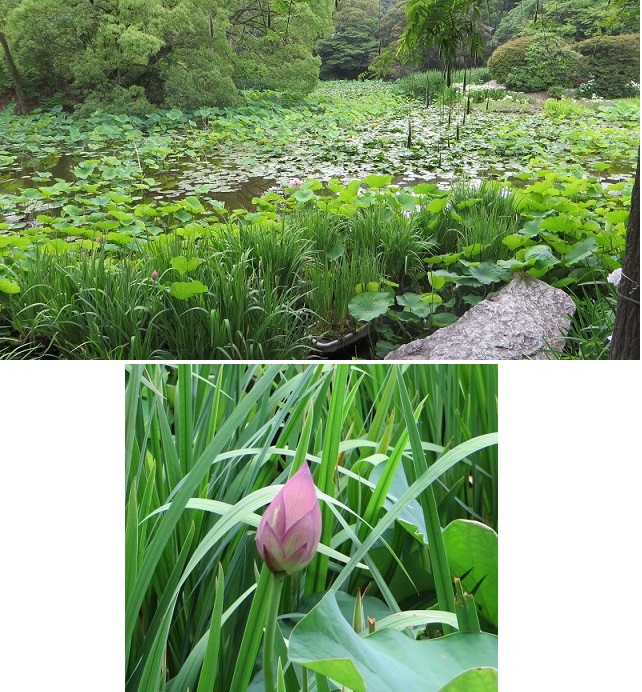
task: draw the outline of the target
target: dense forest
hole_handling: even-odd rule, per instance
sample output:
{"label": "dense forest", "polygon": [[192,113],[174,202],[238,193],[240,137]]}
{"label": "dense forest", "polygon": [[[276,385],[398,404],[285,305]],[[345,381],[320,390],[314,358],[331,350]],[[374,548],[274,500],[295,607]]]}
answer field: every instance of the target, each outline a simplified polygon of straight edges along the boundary
{"label": "dense forest", "polygon": [[312,54],[316,40],[331,31],[333,0],[274,0],[270,2],[240,2],[224,0],[45,0],[1,0],[0,5],[0,29],[5,55],[0,67],[0,83],[6,88],[11,86],[12,61],[26,94],[41,102],[71,104],[85,102],[84,112],[90,112],[99,106],[112,110],[143,114],[158,106],[230,105],[236,102],[238,88],[264,88],[308,92],[316,85],[321,59]]}
{"label": "dense forest", "polygon": [[[354,79],[361,77],[398,77],[416,68],[441,68],[440,49],[434,42],[423,50],[404,51],[408,11],[423,12],[421,0],[205,0],[0,0],[0,90],[13,100],[13,92],[33,105],[60,105],[77,107],[83,115],[98,109],[141,115],[160,107],[224,106],[239,103],[239,90],[253,88],[306,94],[312,91],[319,79]],[[457,53],[458,66],[483,63],[496,47],[519,36],[547,30],[571,43],[606,34],[634,33],[639,23],[635,12],[612,11],[610,0],[488,0],[484,2],[453,2],[431,3],[445,13],[470,14],[471,29],[479,37],[481,49],[472,57],[462,50]]]}

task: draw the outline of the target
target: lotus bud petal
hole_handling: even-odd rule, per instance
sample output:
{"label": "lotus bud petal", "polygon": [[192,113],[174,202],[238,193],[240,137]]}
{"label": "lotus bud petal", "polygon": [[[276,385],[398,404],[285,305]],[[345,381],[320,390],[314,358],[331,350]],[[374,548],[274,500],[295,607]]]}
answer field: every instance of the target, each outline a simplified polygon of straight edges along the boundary
{"label": "lotus bud petal", "polygon": [[157,279],[159,275],[157,271],[157,270],[154,269],[151,273],[151,277],[154,281],[155,280]]}
{"label": "lotus bud petal", "polygon": [[307,461],[286,483],[266,509],[260,521],[256,536],[257,550],[272,573],[283,573],[290,574],[300,570],[309,563],[317,550],[321,533],[321,513],[311,473]]}

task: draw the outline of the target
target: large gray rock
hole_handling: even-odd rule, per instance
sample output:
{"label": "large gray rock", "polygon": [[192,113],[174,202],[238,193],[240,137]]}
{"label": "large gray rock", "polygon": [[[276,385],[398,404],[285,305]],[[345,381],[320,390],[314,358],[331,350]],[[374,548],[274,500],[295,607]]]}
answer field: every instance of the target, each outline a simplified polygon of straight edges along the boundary
{"label": "large gray rock", "polygon": [[500,291],[491,294],[468,311],[453,325],[441,329],[430,336],[404,345],[388,354],[385,360],[496,360],[547,359],[551,357],[550,350],[562,351],[565,344],[564,336],[568,330],[571,316],[575,311],[574,301],[562,290],[554,288],[534,277],[516,277]]}

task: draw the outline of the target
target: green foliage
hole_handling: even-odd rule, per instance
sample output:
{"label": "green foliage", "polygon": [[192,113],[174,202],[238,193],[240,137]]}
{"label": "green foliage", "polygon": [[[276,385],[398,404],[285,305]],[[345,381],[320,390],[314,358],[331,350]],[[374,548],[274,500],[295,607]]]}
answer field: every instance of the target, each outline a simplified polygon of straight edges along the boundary
{"label": "green foliage", "polygon": [[610,0],[520,0],[507,14],[503,15],[493,38],[494,44],[499,45],[523,35],[542,31],[551,32],[570,43],[605,34],[618,34],[636,31],[639,24],[639,12],[627,15],[614,8],[614,3]]}
{"label": "green foliage", "polygon": [[[569,98],[560,98],[558,99],[550,99],[543,103],[543,111],[546,116],[555,119],[561,119],[581,117],[590,115],[590,110],[579,103]],[[551,87],[553,90],[555,87]]]}
{"label": "green foliage", "polygon": [[440,0],[409,0],[406,9],[407,26],[400,40],[400,52],[406,61],[418,64],[430,48],[436,48],[447,72],[447,82],[450,86],[450,74],[459,56],[463,55],[465,60],[478,58],[484,51],[484,41],[480,29],[478,0],[453,0],[447,3]]}
{"label": "green foliage", "polygon": [[317,43],[316,52],[322,58],[321,79],[356,79],[367,67],[376,50],[378,45],[374,32],[377,25],[378,4],[376,0],[344,0],[338,4],[333,17],[334,29],[331,35]]}
{"label": "green foliage", "polygon": [[21,0],[8,14],[6,29],[27,88],[40,98],[53,96],[72,102],[89,101],[82,112],[87,113],[92,108],[139,115],[149,112],[152,104],[172,107],[225,106],[238,101],[236,86],[248,86],[248,76],[254,75],[253,85],[262,88],[308,92],[315,87],[320,61],[312,55],[313,42],[330,28],[331,0],[315,3],[298,0],[288,3],[276,2],[266,6],[252,0],[248,3],[186,0],[177,4],[158,0],[138,0],[128,3],[95,3],[88,0]]}
{"label": "green foliage", "polygon": [[183,107],[206,106],[229,106],[239,102],[239,98],[233,81],[230,75],[231,69],[223,64],[217,65],[212,59],[212,54],[208,50],[192,51],[189,57],[189,62],[178,60],[169,66],[165,73],[166,80],[164,86],[165,97],[164,102],[166,106],[179,108]]}
{"label": "green foliage", "polygon": [[488,69],[492,77],[512,89],[529,92],[547,89],[552,86],[571,87],[582,72],[582,62],[581,55],[575,51],[562,40],[551,34],[538,34],[537,36],[523,37],[507,43],[496,49],[488,62]]}
{"label": "green foliage", "polygon": [[548,94],[552,99],[559,100],[566,94],[564,88],[558,85],[548,87]]}
{"label": "green foliage", "polygon": [[331,37],[320,42],[317,46],[317,51],[322,60],[320,76],[325,79],[354,79],[367,69],[370,60],[377,47],[377,42],[372,32],[372,28],[365,25],[359,25],[354,27],[347,27],[339,33],[334,33]]}
{"label": "green foliage", "polygon": [[640,58],[640,34],[630,34],[617,36],[601,36],[588,39],[575,45],[574,49],[585,57],[585,69],[589,76],[588,84],[582,86],[582,95],[595,95],[606,98],[620,98],[639,94]]}
{"label": "green foliage", "polygon": [[609,360],[610,342],[614,328],[618,297],[616,287],[607,283],[604,278],[600,282],[590,285],[581,286],[574,297],[576,308],[566,340],[568,345],[566,358],[573,360]]}
{"label": "green foliage", "polygon": [[[454,519],[477,519],[497,528],[497,366],[461,364],[391,368],[380,365],[327,366],[260,364],[128,365],[125,400],[125,491],[126,692],[151,692],[167,686],[177,690],[249,690],[262,688],[260,656],[269,582],[256,551],[255,532],[263,507],[275,497],[280,486],[304,459],[310,464],[319,493],[328,539],[302,575],[285,579],[274,646],[283,670],[282,690],[301,691],[301,663],[314,670],[318,652],[298,637],[316,617],[322,619],[309,634],[336,631],[335,648],[346,643],[359,671],[367,668],[368,652],[382,666],[381,642],[394,642],[401,667],[435,689],[469,666],[495,662],[497,638],[488,631],[425,640],[425,624],[458,626],[452,613],[433,609],[437,602],[435,579],[438,572],[450,577],[447,554],[440,557],[425,536],[430,495],[439,509],[433,518],[435,536]],[[350,625],[356,604],[377,621],[377,634],[356,633]],[[489,558],[476,554],[470,566],[486,570]],[[434,666],[417,666],[417,655],[434,657]],[[445,654],[456,657],[458,664],[443,664]],[[350,665],[347,660],[336,667],[344,672]],[[365,507],[377,508],[367,520]],[[370,689],[374,676],[366,671]]]}
{"label": "green foliage", "polygon": [[502,45],[497,48],[490,57],[487,64],[488,71],[491,78],[503,84],[508,84],[510,77],[515,71],[519,70],[523,67],[527,50],[533,38],[532,36],[524,36],[516,39]]}
{"label": "green foliage", "polygon": [[484,249],[475,255],[475,259],[481,261],[488,259],[494,262],[500,259],[506,259],[509,255],[508,249],[503,242],[504,238],[519,229],[521,217],[521,200],[500,184],[493,181],[485,181],[479,186],[464,182],[454,186],[448,207],[436,218],[428,218],[427,222],[429,230],[434,234],[439,254],[444,254],[461,252],[466,248],[479,245]]}
{"label": "green foliage", "polygon": [[[429,70],[422,72],[415,72],[398,80],[395,85],[397,90],[401,93],[410,96],[428,103],[432,103],[439,100],[446,88],[446,77],[442,71],[436,70]],[[451,74],[451,83],[462,85],[465,78],[467,85],[480,85],[488,80],[488,72],[486,68],[472,68],[467,70],[454,70]]]}
{"label": "green foliage", "polygon": [[[398,689],[437,692],[455,676],[473,668],[497,666],[497,638],[487,633],[458,633],[434,640],[415,640],[389,628],[379,629],[372,634],[360,637],[341,614],[334,595],[331,591],[294,628],[290,642],[290,656],[292,660],[324,675],[355,692],[381,692]],[[391,658],[395,663],[391,667]]]}
{"label": "green foliage", "polygon": [[529,23],[534,18],[535,14],[536,2],[541,4],[541,0],[521,0],[514,5],[502,18],[493,36],[493,43],[498,46],[519,37],[527,32],[526,30]]}
{"label": "green foliage", "polygon": [[96,111],[103,110],[107,112],[137,116],[145,116],[155,111],[156,107],[148,101],[145,91],[142,86],[131,86],[127,88],[118,85],[110,88],[98,88],[90,92],[82,104],[76,110],[78,117],[87,117]]}

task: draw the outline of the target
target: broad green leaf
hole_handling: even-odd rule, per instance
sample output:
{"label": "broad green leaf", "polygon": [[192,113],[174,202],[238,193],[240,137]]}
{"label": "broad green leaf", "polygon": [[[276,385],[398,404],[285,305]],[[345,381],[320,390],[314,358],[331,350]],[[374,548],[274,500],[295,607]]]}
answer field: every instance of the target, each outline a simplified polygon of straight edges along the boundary
{"label": "broad green leaf", "polygon": [[31,200],[39,199],[43,196],[39,189],[33,188],[27,188],[22,191],[22,196],[24,199]]}
{"label": "broad green leaf", "polygon": [[428,293],[423,293],[420,297],[421,301],[428,305],[437,306],[442,304],[443,300],[439,294],[427,292]]}
{"label": "broad green leaf", "polygon": [[291,661],[307,667],[356,692],[385,692],[402,689],[406,692],[436,692],[457,675],[474,667],[497,666],[497,638],[488,634],[453,634],[433,640],[414,640],[397,631],[387,628],[366,637],[360,637],[342,615],[331,591],[294,628],[290,637],[289,657]]}
{"label": "broad green leaf", "polygon": [[490,262],[481,262],[478,266],[470,266],[469,270],[471,275],[481,283],[485,285],[500,281],[503,279],[510,278],[510,272],[503,268],[499,267],[495,264]]}
{"label": "broad green leaf", "polygon": [[375,174],[364,177],[362,183],[367,185],[371,188],[379,189],[388,185],[392,183],[393,177],[392,175],[373,175]]}
{"label": "broad green leaf", "polygon": [[196,268],[205,261],[203,258],[192,258],[188,259],[182,256],[177,257],[173,257],[170,262],[171,266],[177,270],[181,275]]}
{"label": "broad green leaf", "polygon": [[14,294],[19,293],[21,289],[18,283],[5,278],[0,278],[0,292],[7,294]]}
{"label": "broad green leaf", "polygon": [[182,200],[182,204],[191,209],[195,213],[201,213],[206,210],[201,203],[199,199],[193,196],[189,196]]}
{"label": "broad green leaf", "polygon": [[418,202],[417,198],[413,195],[406,192],[402,192],[397,195],[397,199],[400,204],[405,211],[410,212],[415,212],[418,206]]}
{"label": "broad green leaf", "polygon": [[565,214],[560,214],[557,216],[551,216],[540,220],[540,228],[557,233],[563,233],[571,231],[578,227],[580,225],[577,219],[571,217]]}
{"label": "broad green leaf", "polygon": [[425,318],[429,316],[433,309],[433,308],[427,301],[423,301],[420,295],[412,293],[406,293],[396,297],[396,300],[399,305],[403,306],[405,310],[414,314],[421,318]]}
{"label": "broad green leaf", "polygon": [[467,574],[461,583],[467,592],[472,593],[475,586],[480,583],[474,594],[476,604],[480,606],[482,615],[493,625],[498,626],[498,535],[493,529],[476,521],[456,519],[445,528],[443,533],[446,550],[453,577],[461,577]]}
{"label": "broad green leaf", "polygon": [[532,237],[536,235],[540,232],[540,225],[541,219],[537,218],[526,223],[523,227],[519,232],[522,235],[526,237]]}
{"label": "broad green leaf", "polygon": [[126,233],[116,232],[110,232],[104,237],[109,241],[123,246],[127,245],[135,239],[132,236]]}
{"label": "broad green leaf", "polygon": [[574,245],[564,256],[564,261],[571,265],[581,262],[594,254],[597,249],[597,244],[596,240],[593,236],[589,236],[584,240]]}
{"label": "broad green leaf", "polygon": [[457,618],[455,614],[445,611],[427,610],[421,611],[407,611],[395,613],[375,622],[377,631],[389,628],[401,631],[409,627],[413,627],[433,623],[441,623],[449,625],[454,628],[457,628]]}
{"label": "broad green leaf", "polygon": [[449,326],[457,322],[459,318],[455,314],[444,312],[433,314],[431,318],[431,323],[435,326],[440,327],[444,327]]}
{"label": "broad green leaf", "polygon": [[559,262],[553,255],[550,247],[543,245],[536,245],[527,249],[524,254],[524,260],[527,261],[535,260],[537,269],[544,270],[550,268]]}
{"label": "broad green leaf", "polygon": [[426,183],[420,183],[412,188],[414,193],[417,195],[431,194],[438,191],[438,187],[434,184]]}
{"label": "broad green leaf", "polygon": [[355,286],[355,292],[359,295],[365,292],[372,292],[374,293],[379,292],[380,286],[379,282],[369,282],[367,283],[360,283]]}
{"label": "broad green leaf", "polygon": [[299,189],[293,193],[294,198],[300,203],[304,203],[310,200],[315,196],[313,191],[309,189]]}
{"label": "broad green leaf", "polygon": [[629,211],[624,209],[618,209],[605,214],[604,218],[612,224],[623,223],[627,221],[629,216]]}
{"label": "broad green leaf", "polygon": [[192,214],[184,210],[179,210],[174,212],[174,216],[183,223],[188,223],[192,218]]}
{"label": "broad green leaf", "polygon": [[469,245],[462,248],[463,254],[467,257],[471,258],[480,255],[484,248],[484,246],[480,243],[474,243]]}
{"label": "broad green leaf", "polygon": [[442,289],[446,282],[446,277],[438,274],[434,272],[428,272],[427,275],[429,281],[433,289],[437,290]]}
{"label": "broad green leaf", "polygon": [[525,238],[522,236],[515,234],[504,237],[503,241],[502,239],[502,243],[508,247],[509,249],[514,250],[520,247],[524,244]]}
{"label": "broad green leaf", "polygon": [[359,321],[368,322],[386,314],[391,305],[394,303],[394,297],[388,293],[380,293],[366,292],[353,298],[348,305],[349,314]]}
{"label": "broad green leaf", "polygon": [[441,198],[436,198],[432,200],[425,207],[428,212],[433,213],[437,213],[443,210],[448,204],[450,200],[448,197],[443,197]]}
{"label": "broad green leaf", "polygon": [[73,249],[74,245],[73,244],[63,240],[60,238],[54,238],[46,243],[43,248],[45,253],[50,254],[61,255],[66,253]]}
{"label": "broad green leaf", "polygon": [[186,300],[198,294],[206,293],[208,289],[201,281],[192,281],[190,282],[173,282],[170,287],[170,295],[180,300]]}
{"label": "broad green leaf", "polygon": [[438,691],[440,692],[498,692],[498,672],[496,668],[490,667],[481,667],[467,670],[456,676],[449,682]]}
{"label": "broad green leaf", "polygon": [[[460,278],[459,274],[447,271],[447,270],[440,269],[438,270],[434,270],[427,272],[427,276],[432,285],[436,288],[435,284],[432,284],[432,280],[438,277],[445,279],[445,284],[456,282]],[[460,255],[458,253],[454,256],[458,259]],[[444,257],[453,257],[452,255],[448,255]]]}
{"label": "broad green leaf", "polygon": [[345,252],[345,246],[343,241],[339,240],[327,251],[326,255],[329,260],[333,260],[337,259],[342,256]]}

